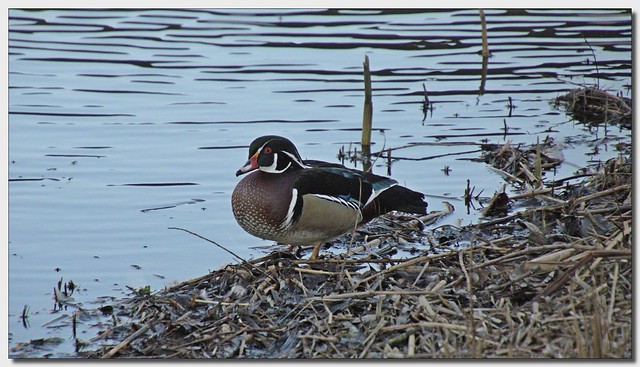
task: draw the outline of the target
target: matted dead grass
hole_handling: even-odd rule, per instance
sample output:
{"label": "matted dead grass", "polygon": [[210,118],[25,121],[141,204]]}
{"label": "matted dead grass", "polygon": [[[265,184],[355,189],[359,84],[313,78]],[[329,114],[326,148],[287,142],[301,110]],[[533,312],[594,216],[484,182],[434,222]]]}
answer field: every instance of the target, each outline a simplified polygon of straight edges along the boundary
{"label": "matted dead grass", "polygon": [[[326,254],[322,260],[310,261],[279,253],[223,268],[156,293],[137,296],[114,306],[114,324],[93,340],[103,343],[100,350],[82,353],[87,358],[632,358],[631,161],[623,156],[606,162],[598,171],[574,185],[562,180],[552,188],[536,185],[535,160],[542,166],[542,146],[514,147],[505,145],[487,149],[484,159],[499,170],[513,176],[511,183],[520,187],[523,194],[506,198],[507,212],[489,216],[480,224],[465,227],[437,226],[438,219],[454,210],[449,206],[421,218],[391,214],[357,232],[348,251],[342,255]],[[397,256],[399,249],[412,256]],[[509,171],[508,164],[522,171]]]}

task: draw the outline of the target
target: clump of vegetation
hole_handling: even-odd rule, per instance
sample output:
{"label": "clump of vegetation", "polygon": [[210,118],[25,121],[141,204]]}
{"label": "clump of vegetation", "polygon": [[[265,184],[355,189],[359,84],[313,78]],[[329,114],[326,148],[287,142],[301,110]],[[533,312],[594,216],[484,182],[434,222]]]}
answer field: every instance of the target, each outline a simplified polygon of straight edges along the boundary
{"label": "clump of vegetation", "polygon": [[584,87],[569,91],[567,94],[558,97],[555,101],[555,106],[563,106],[569,115],[574,119],[584,124],[596,126],[601,124],[610,123],[617,124],[622,127],[630,129],[632,122],[632,107],[631,100],[620,95],[614,95],[606,91],[593,87]]}

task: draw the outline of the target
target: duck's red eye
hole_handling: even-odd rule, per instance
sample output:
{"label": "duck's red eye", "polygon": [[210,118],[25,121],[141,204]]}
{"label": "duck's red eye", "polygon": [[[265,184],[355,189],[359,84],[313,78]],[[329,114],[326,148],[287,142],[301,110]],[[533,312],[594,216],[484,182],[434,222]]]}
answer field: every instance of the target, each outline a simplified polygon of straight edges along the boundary
{"label": "duck's red eye", "polygon": [[263,153],[266,154],[270,154],[272,153],[272,149],[270,147],[266,147],[263,149]]}

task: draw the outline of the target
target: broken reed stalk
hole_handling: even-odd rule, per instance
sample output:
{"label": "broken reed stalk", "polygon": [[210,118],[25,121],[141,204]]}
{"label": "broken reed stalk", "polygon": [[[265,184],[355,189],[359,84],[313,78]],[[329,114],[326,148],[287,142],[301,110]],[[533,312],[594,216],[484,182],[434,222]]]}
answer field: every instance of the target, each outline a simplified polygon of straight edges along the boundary
{"label": "broken reed stalk", "polygon": [[479,10],[482,30],[482,54],[483,58],[488,58],[490,54],[488,47],[488,39],[486,21],[486,20],[483,8]]}
{"label": "broken reed stalk", "polygon": [[101,358],[106,359],[112,358],[114,356],[121,350],[129,345],[131,342],[145,333],[158,321],[163,319],[166,314],[162,313],[150,321],[135,332],[129,336],[113,348],[107,353],[103,354]]}
{"label": "broken reed stalk", "polygon": [[371,140],[372,118],[373,113],[372,100],[372,92],[371,79],[368,56],[365,55],[365,59],[363,64],[364,70],[364,86],[365,96],[363,113],[362,130],[361,143],[363,154],[363,171],[370,171],[370,150]]}
{"label": "broken reed stalk", "polygon": [[480,9],[479,11],[481,23],[482,35],[482,69],[480,86],[479,91],[479,95],[483,95],[485,91],[485,86],[487,77],[488,67],[488,60],[490,53],[488,47],[488,38],[486,22],[485,14],[483,9]]}
{"label": "broken reed stalk", "polygon": [[539,140],[539,137],[537,137],[536,146],[536,154],[534,162],[534,173],[535,180],[534,184],[536,189],[539,189],[542,185],[542,165],[541,152],[541,148]]}
{"label": "broken reed stalk", "polygon": [[[482,59],[481,78],[479,91],[479,95],[484,95],[488,71],[488,61],[489,57],[487,56],[483,56]],[[483,50],[483,55],[484,53],[484,48]]]}
{"label": "broken reed stalk", "polygon": [[372,93],[371,80],[368,56],[365,56],[365,60],[363,64],[364,68],[364,85],[365,97],[363,115],[362,132],[361,145],[370,145],[371,143],[372,112]]}
{"label": "broken reed stalk", "polygon": [[424,100],[423,105],[424,103],[424,108],[427,109],[429,108],[430,102],[428,94],[425,83],[423,83]]}

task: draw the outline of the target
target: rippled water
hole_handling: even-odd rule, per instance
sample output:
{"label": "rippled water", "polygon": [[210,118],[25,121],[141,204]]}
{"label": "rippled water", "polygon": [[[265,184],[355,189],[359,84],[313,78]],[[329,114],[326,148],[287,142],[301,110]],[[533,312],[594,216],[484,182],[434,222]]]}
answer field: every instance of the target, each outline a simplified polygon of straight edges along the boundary
{"label": "rippled water", "polygon": [[[91,308],[129,292],[127,287],[160,289],[168,284],[200,275],[234,260],[223,250],[169,227],[181,227],[211,238],[245,258],[260,256],[258,246],[270,245],[243,232],[231,215],[230,194],[238,179],[233,174],[246,161],[247,147],[253,138],[266,134],[282,134],[294,141],[305,158],[336,162],[339,148],[355,147],[359,141],[363,99],[362,64],[365,54],[370,58],[374,92],[374,151],[416,142],[431,143],[398,151],[390,170],[396,180],[429,195],[430,209],[439,210],[446,199],[457,207],[449,223],[466,225],[478,220],[480,212],[467,213],[460,201],[467,179],[487,196],[502,188],[502,180],[483,165],[467,160],[479,156],[479,143],[529,143],[549,135],[565,143],[565,162],[555,174],[563,178],[586,164],[615,156],[618,141],[630,142],[631,134],[614,126],[591,131],[550,106],[550,100],[579,84],[595,85],[631,98],[631,13],[627,10],[486,10],[491,56],[483,67],[478,10],[295,10],[291,9],[159,10],[9,10],[9,347],[38,338],[61,338],[36,350],[13,349],[12,356],[73,356],[75,346],[67,321],[76,308],[57,309],[51,296],[59,280],[78,285],[73,297],[78,307]],[[77,339],[88,340],[96,335],[98,325],[79,319]],[[425,90],[434,110],[422,113]],[[373,172],[388,174],[385,162],[377,162]],[[26,323],[20,317],[25,306],[30,307]]]}

